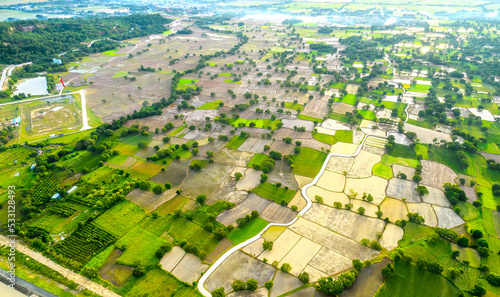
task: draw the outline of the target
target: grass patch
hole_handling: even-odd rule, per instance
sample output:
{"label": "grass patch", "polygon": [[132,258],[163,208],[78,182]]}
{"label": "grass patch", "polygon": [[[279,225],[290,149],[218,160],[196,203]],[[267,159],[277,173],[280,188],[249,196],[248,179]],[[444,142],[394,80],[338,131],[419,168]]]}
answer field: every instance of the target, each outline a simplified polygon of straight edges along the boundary
{"label": "grass patch", "polygon": [[372,121],[375,121],[377,118],[374,112],[373,112],[369,110],[358,110],[358,113],[362,115],[364,119]]}
{"label": "grass patch", "polygon": [[103,266],[106,262],[107,259],[111,254],[115,248],[115,245],[111,245],[105,249],[101,252],[92,258],[85,266],[86,267],[94,268],[98,269]]}
{"label": "grass patch", "polygon": [[386,179],[389,179],[393,177],[393,172],[391,167],[387,165],[380,163],[376,163],[378,164],[375,164],[372,170],[374,175],[379,176]]}
{"label": "grass patch", "polygon": [[381,163],[391,166],[397,164],[410,167],[417,168],[415,167],[421,163],[418,160],[401,158],[392,156],[385,154],[382,156]]}
{"label": "grass patch", "polygon": [[270,158],[268,155],[264,154],[255,154],[252,158],[247,165],[247,167],[252,168],[254,164],[258,164],[262,169],[264,166]]}
{"label": "grass patch", "polygon": [[149,144],[152,140],[152,138],[148,136],[136,135],[131,135],[133,136],[128,136],[120,139],[120,143],[124,144],[129,145],[137,146],[140,142],[144,141],[148,143]]}
{"label": "grass patch", "polygon": [[445,165],[449,167],[456,172],[460,173],[464,171],[461,166],[458,158],[456,152],[443,147],[437,146],[432,145],[428,150],[429,160],[437,162]]}
{"label": "grass patch", "polygon": [[178,288],[179,284],[178,280],[170,274],[160,268],[156,267],[147,272],[147,274],[137,279],[138,278],[132,277],[137,281],[133,283],[133,287],[125,296],[129,297],[144,296],[167,297],[172,296],[173,292]]}
{"label": "grass patch", "polygon": [[146,215],[145,211],[135,204],[126,200],[115,205],[99,216],[95,221],[96,224],[105,230],[113,235],[118,238],[122,236],[130,230],[135,225],[143,219]]}
{"label": "grass patch", "polygon": [[430,227],[423,225],[416,224],[411,222],[407,222],[409,223],[404,227],[404,235],[402,239],[398,242],[399,246],[404,247],[409,245],[415,241],[425,238],[429,235],[435,232],[434,231],[431,227]]}
{"label": "grass patch", "polygon": [[351,130],[337,130],[335,133],[335,137],[339,142],[352,143],[353,143],[353,131]]}
{"label": "grass patch", "polygon": [[256,124],[252,127],[258,128],[261,128],[275,130],[277,129],[277,124],[282,122],[280,121],[282,120],[274,120],[260,119],[254,120],[238,118],[231,123],[232,126],[237,127],[238,127],[239,123],[242,123],[246,125],[244,126],[250,126],[251,122],[252,123]]}
{"label": "grass patch", "polygon": [[178,84],[177,89],[182,90],[184,90],[188,88],[196,89],[196,85],[194,84],[199,80],[185,79],[179,79],[179,80]]}
{"label": "grass patch", "polygon": [[303,120],[315,122],[319,123],[323,122],[323,119],[318,118],[314,117],[301,114],[300,114],[296,116],[298,117],[296,118]]}
{"label": "grass patch", "polygon": [[189,165],[194,166],[197,164],[199,165],[201,169],[206,168],[204,167],[208,166],[209,162],[208,160],[191,160],[191,164]]}
{"label": "grass patch", "polygon": [[293,172],[295,174],[314,178],[319,172],[327,156],[327,154],[311,148],[306,147],[302,147],[300,154],[291,156],[294,165]]}
{"label": "grass patch", "polygon": [[433,128],[433,124],[431,122],[425,121],[417,121],[412,119],[408,119],[407,122],[409,124],[417,126],[428,129],[432,129]]}
{"label": "grass patch", "polygon": [[237,150],[247,139],[246,137],[238,136],[233,136],[230,140],[226,145],[225,147],[228,148],[235,150]]}
{"label": "grass patch", "polygon": [[332,135],[316,132],[312,132],[312,135],[314,139],[327,144],[332,145],[336,143],[337,143],[337,139]]}
{"label": "grass patch", "polygon": [[393,150],[390,155],[394,157],[400,158],[411,159],[415,159],[418,157],[417,156],[414,149],[409,146],[407,146],[395,143],[394,146]]}
{"label": "grass patch", "polygon": [[129,74],[129,72],[127,71],[121,71],[116,73],[111,77],[114,78],[121,78]]}
{"label": "grass patch", "polygon": [[284,107],[290,109],[295,110],[299,111],[298,110],[302,111],[304,109],[304,105],[299,104],[297,103],[289,102],[285,102],[285,103]]}
{"label": "grass patch", "polygon": [[237,228],[233,230],[229,233],[228,238],[233,244],[238,244],[256,235],[263,229],[267,226],[268,222],[258,216],[257,218],[253,219],[248,223],[241,228]]}
{"label": "grass patch", "polygon": [[168,134],[170,136],[175,136],[180,133],[180,132],[186,128],[185,126],[181,126],[177,128]]}
{"label": "grass patch", "polygon": [[231,79],[227,79],[222,82],[226,83],[241,84],[241,81],[235,81]]}
{"label": "grass patch", "polygon": [[295,195],[297,191],[296,190],[286,189],[283,187],[278,187],[274,185],[270,184],[266,182],[259,185],[252,190],[252,192],[262,197],[275,202],[279,204],[283,201],[287,201],[285,202],[288,203],[292,200]]}
{"label": "grass patch", "polygon": [[351,105],[355,105],[356,101],[356,96],[352,94],[348,94],[342,98],[342,99],[338,101],[341,102]]}
{"label": "grass patch", "polygon": [[131,266],[136,266],[137,261],[141,261],[145,266],[152,266],[157,264],[160,260],[155,255],[155,253],[166,241],[138,227],[135,227],[115,243],[117,247],[126,246],[126,249],[118,259],[116,263]]}
{"label": "grass patch", "polygon": [[418,157],[418,155],[422,155],[423,159],[428,160],[429,158],[428,150],[428,146],[426,145],[420,144],[416,144],[415,149],[415,153],[416,153]]}
{"label": "grass patch", "polygon": [[219,241],[216,239],[214,234],[206,230],[197,224],[186,219],[181,216],[173,221],[169,231],[170,235],[175,239],[179,241],[185,240],[189,243],[198,245],[201,251],[205,251],[207,255],[217,246]]}
{"label": "grass patch", "polygon": [[409,297],[414,296],[444,296],[457,296],[461,291],[447,279],[444,276],[436,274],[424,269],[421,269],[415,265],[410,264],[404,261],[396,261],[394,265],[395,270],[394,275],[386,280],[384,284],[379,290],[375,296],[379,297],[390,296],[405,296]]}
{"label": "grass patch", "polygon": [[220,103],[224,103],[223,102],[222,100],[218,100],[216,101],[208,102],[199,107],[195,108],[197,109],[206,110],[214,109],[218,109],[220,107]]}

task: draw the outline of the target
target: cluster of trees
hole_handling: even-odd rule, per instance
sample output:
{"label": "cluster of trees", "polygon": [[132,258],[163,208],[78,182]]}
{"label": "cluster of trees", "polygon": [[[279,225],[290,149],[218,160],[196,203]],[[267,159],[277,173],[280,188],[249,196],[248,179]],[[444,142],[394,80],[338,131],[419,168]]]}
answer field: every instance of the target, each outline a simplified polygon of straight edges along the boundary
{"label": "cluster of trees", "polygon": [[352,260],[354,268],[350,271],[344,273],[338,276],[337,281],[331,277],[323,277],[319,279],[316,288],[321,291],[329,295],[339,295],[346,289],[352,286],[355,280],[355,279],[359,272],[364,266],[360,260],[356,259]]}
{"label": "cluster of trees", "polygon": [[[25,69],[31,73],[49,70],[49,68],[58,67],[52,63],[52,59],[61,53],[68,52],[61,57],[64,63],[71,61],[77,57],[86,56],[92,53],[115,48],[119,43],[104,38],[112,38],[119,41],[136,37],[162,33],[165,27],[163,25],[170,23],[170,19],[165,18],[158,14],[150,14],[144,15],[134,14],[129,16],[100,18],[98,17],[85,19],[77,18],[38,20],[24,20],[12,22],[5,22],[0,24],[0,39],[4,42],[0,43],[0,60],[18,63],[33,61],[34,65]],[[94,43],[89,47],[80,43],[98,39],[105,39]],[[72,51],[75,47],[79,51]]]}
{"label": "cluster of trees", "polygon": [[259,212],[256,210],[254,210],[250,213],[252,214],[247,214],[246,216],[237,219],[236,222],[239,228],[243,227],[244,226],[254,219],[260,216]]}
{"label": "cluster of trees", "polygon": [[468,199],[465,193],[458,185],[448,183],[444,183],[444,191],[445,195],[452,205],[456,205],[459,201],[467,201]]}

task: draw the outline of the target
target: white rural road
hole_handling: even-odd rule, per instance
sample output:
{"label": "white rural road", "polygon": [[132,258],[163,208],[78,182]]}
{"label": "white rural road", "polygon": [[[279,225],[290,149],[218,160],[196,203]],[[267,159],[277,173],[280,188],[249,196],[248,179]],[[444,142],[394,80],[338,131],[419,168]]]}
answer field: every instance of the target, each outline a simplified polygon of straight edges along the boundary
{"label": "white rural road", "polygon": [[79,92],[81,96],[81,100],[82,116],[82,120],[83,126],[80,131],[82,131],[93,128],[90,125],[89,127],[87,114],[86,103],[85,90],[80,90]]}
{"label": "white rural road", "polygon": [[33,62],[28,62],[24,63],[16,65],[12,65],[8,66],[4,69],[3,69],[1,78],[0,79],[0,91],[3,90],[3,86],[8,77],[12,74],[12,71],[16,68],[21,67],[28,64],[30,64]]}
{"label": "white rural road", "polygon": [[200,279],[197,286],[199,291],[205,296],[212,296],[210,292],[203,285],[213,272],[231,255],[237,251],[245,246],[258,240],[265,231],[272,226],[289,226],[296,222],[298,218],[302,216],[310,209],[312,205],[312,201],[307,195],[306,190],[310,187],[316,184],[319,179],[323,173],[331,157],[335,156],[338,157],[354,157],[358,155],[363,146],[367,136],[365,136],[360,144],[354,154],[350,155],[330,153],[327,157],[320,171],[311,183],[307,185],[302,188],[302,195],[306,200],[307,204],[298,214],[293,220],[288,223],[279,224],[275,223],[268,224],[260,233],[244,242],[240,243],[229,250],[218,259],[203,275]]}

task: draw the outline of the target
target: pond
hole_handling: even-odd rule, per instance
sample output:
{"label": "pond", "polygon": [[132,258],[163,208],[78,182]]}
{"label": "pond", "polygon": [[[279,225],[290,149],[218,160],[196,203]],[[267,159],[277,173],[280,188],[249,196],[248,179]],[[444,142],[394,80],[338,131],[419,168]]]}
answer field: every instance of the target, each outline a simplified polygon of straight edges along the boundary
{"label": "pond", "polygon": [[46,95],[48,94],[47,87],[47,82],[45,77],[39,76],[41,77],[26,79],[19,80],[16,86],[16,91],[14,91],[14,95],[18,95],[20,93],[25,93],[26,95],[31,94],[31,96],[40,95]]}

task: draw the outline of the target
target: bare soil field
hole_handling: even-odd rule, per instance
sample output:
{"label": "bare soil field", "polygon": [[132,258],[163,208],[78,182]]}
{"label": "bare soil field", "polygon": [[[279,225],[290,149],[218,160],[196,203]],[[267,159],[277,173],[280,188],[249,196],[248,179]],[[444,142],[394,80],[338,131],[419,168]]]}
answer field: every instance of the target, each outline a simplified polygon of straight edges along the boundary
{"label": "bare soil field", "polygon": [[442,190],[431,187],[427,187],[429,194],[422,197],[423,201],[427,203],[435,204],[441,206],[450,207],[451,205],[449,201],[444,194]]}
{"label": "bare soil field", "polygon": [[165,254],[160,261],[161,268],[169,272],[173,272],[172,271],[184,257],[187,253],[181,248],[177,246],[173,246],[172,250],[168,253]]}
{"label": "bare soil field", "polygon": [[354,189],[358,193],[358,197],[365,192],[372,195],[374,199],[372,204],[380,204],[386,196],[386,189],[388,182],[386,179],[376,176],[372,176],[368,178],[355,179],[353,178],[347,178],[347,180],[344,193],[350,194],[350,189]]}
{"label": "bare soil field", "polygon": [[424,225],[427,225],[431,227],[436,227],[438,223],[438,220],[435,212],[431,205],[426,203],[407,203],[407,207],[409,212],[413,213],[417,213],[423,217],[425,221]]}
{"label": "bare soil field", "polygon": [[310,121],[308,121],[297,119],[284,119],[282,120],[283,124],[283,127],[286,128],[290,129],[294,129],[294,127],[305,127],[306,131],[310,132],[312,131],[314,127],[314,123]]}
{"label": "bare soil field", "polygon": [[230,179],[229,174],[233,167],[216,163],[212,163],[199,172],[190,171],[189,175],[182,185],[183,193],[191,197],[196,197],[202,194],[206,195],[207,197],[211,197],[218,193],[222,185],[225,183],[226,179]]}
{"label": "bare soil field", "polygon": [[422,179],[421,183],[425,185],[433,187],[439,189],[441,189],[444,183],[454,183],[454,181],[457,177],[457,174],[453,170],[446,166],[442,164],[426,160],[421,160],[422,167],[422,173],[421,175]]}
{"label": "bare soil field", "polygon": [[421,199],[419,195],[416,191],[417,184],[410,180],[406,180],[398,178],[390,178],[387,189],[387,195],[401,200],[404,198],[409,202],[421,202]]}
{"label": "bare soil field", "polygon": [[289,263],[292,268],[290,273],[296,276],[303,271],[303,270],[309,262],[321,248],[321,245],[310,240],[304,237],[302,237],[285,256],[280,262],[279,267],[285,263]]}
{"label": "bare soil field", "polygon": [[365,201],[359,199],[361,197],[358,197],[358,199],[354,199],[350,199],[350,203],[354,204],[353,205],[353,211],[357,212],[357,211],[359,207],[363,207],[365,210],[364,216],[365,214],[365,216],[374,217],[374,218],[377,217],[376,214],[378,207],[375,205]]}
{"label": "bare soil field", "polygon": [[289,208],[285,206],[282,206],[276,203],[272,202],[268,204],[268,206],[261,212],[260,213],[260,217],[265,220],[272,223],[286,223],[291,221],[297,214],[297,212],[293,211]]}
{"label": "bare soil field", "polygon": [[424,128],[406,123],[405,126],[405,130],[416,133],[417,137],[420,141],[420,143],[433,143],[433,138],[437,138],[439,142],[442,139],[448,142],[451,141],[451,136],[448,134]]}
{"label": "bare soil field", "polygon": [[[477,196],[476,195],[475,190],[473,187],[465,186],[460,186],[460,190],[461,188],[465,193],[468,199],[467,201],[470,203],[472,203],[477,200]],[[442,205],[445,206],[447,205]]]}
{"label": "bare soil field", "polygon": [[400,173],[403,173],[409,178],[413,177],[415,174],[415,169],[411,167],[403,166],[398,164],[394,164],[392,167],[393,169],[393,173],[395,177]]}
{"label": "bare soil field", "polygon": [[381,245],[385,248],[390,251],[398,246],[398,242],[403,238],[404,232],[403,228],[400,227],[396,225],[389,223],[387,223],[384,232],[382,233],[382,237],[380,240]]}
{"label": "bare soil field", "polygon": [[289,203],[290,206],[294,206],[293,205],[297,206],[297,207],[299,211],[303,209],[307,204],[306,200],[305,199],[302,195],[301,191],[297,191],[297,192],[290,202]]}
{"label": "bare soil field", "polygon": [[316,223],[326,228],[348,237],[357,241],[361,241],[361,239],[366,238],[371,240],[376,238],[376,233],[384,230],[385,223],[383,220],[366,217],[347,210],[337,209],[319,204],[314,204],[311,208],[304,216],[304,218]]}
{"label": "bare soil field", "polygon": [[263,246],[264,240],[263,238],[259,238],[259,239],[247,245],[241,249],[244,252],[253,257],[256,257],[264,251]]}
{"label": "bare soil field", "polygon": [[262,261],[265,257],[271,264],[275,261],[280,262],[285,256],[302,237],[298,234],[288,229],[287,229],[273,242],[273,247],[272,251],[266,250],[257,257]]}
{"label": "bare soil field", "polygon": [[324,101],[316,99],[314,99],[309,101],[304,109],[301,114],[318,118],[322,119],[328,109],[328,103]]}
{"label": "bare soil field", "polygon": [[465,221],[459,216],[450,208],[443,207],[435,205],[432,205],[433,209],[434,209],[438,219],[438,227],[442,228],[446,228],[450,229],[456,227],[465,223]]}
{"label": "bare soil field", "polygon": [[407,215],[408,211],[407,211],[405,203],[400,200],[391,198],[387,198],[381,203],[380,208],[383,213],[383,218],[387,217],[391,220],[390,221],[394,222],[397,220],[404,219],[408,219]]}
{"label": "bare soil field", "polygon": [[274,169],[268,173],[269,178],[268,181],[270,183],[274,183],[281,182],[283,186],[287,186],[292,189],[298,189],[298,185],[294,175],[290,166],[286,161],[281,160],[279,161],[275,161]]}
{"label": "bare soil field", "polygon": [[354,282],[353,286],[347,289],[341,294],[338,296],[342,297],[346,297],[375,296],[376,293],[379,287],[383,284],[384,280],[382,276],[381,271],[391,260],[386,256],[382,261],[376,263],[362,269],[356,278],[356,282]]}
{"label": "bare soil field", "polygon": [[257,195],[252,192],[243,202],[239,204],[235,207],[225,211],[218,215],[217,220],[223,224],[236,226],[236,219],[243,217],[247,214],[250,214],[253,210],[257,210],[261,214],[268,205],[272,202]]}
{"label": "bare soil field", "polygon": [[223,263],[206,281],[205,285],[208,290],[212,291],[220,287],[224,287],[226,292],[232,291],[231,284],[233,280],[240,279],[245,281],[252,278],[258,281],[259,286],[263,286],[265,282],[272,279],[276,270],[273,266],[264,263],[249,256],[242,252],[238,251],[230,256]]}
{"label": "bare soil field", "polygon": [[220,151],[215,153],[214,159],[216,163],[240,167],[246,167],[246,164],[250,161],[253,156],[254,155],[246,152],[237,151],[226,149]]}
{"label": "bare soil field", "polygon": [[98,271],[99,276],[103,279],[108,281],[115,286],[122,287],[133,273],[134,268],[129,266],[118,264],[117,265],[116,260],[120,257],[123,252],[119,249],[115,248],[106,261],[106,262]]}
{"label": "bare soil field", "polygon": [[161,184],[164,184],[168,182],[172,184],[172,188],[178,188],[183,182],[187,176],[189,171],[189,166],[192,161],[188,160],[186,161],[175,161],[171,162],[169,166],[164,171],[159,173],[150,179],[150,181]]}
{"label": "bare soil field", "polygon": [[225,238],[221,240],[217,246],[204,260],[205,262],[209,263],[213,263],[227,250],[234,245],[226,238]]}
{"label": "bare soil field", "polygon": [[322,247],[320,251],[316,254],[309,264],[311,266],[323,272],[328,275],[333,275],[348,269],[352,267],[352,260],[334,251],[324,247]]}
{"label": "bare soil field", "polygon": [[349,198],[343,193],[332,192],[324,189],[317,186],[311,186],[313,187],[309,187],[306,191],[308,196],[314,201],[314,197],[317,195],[323,198],[324,204],[331,206],[332,206],[334,202],[341,202],[343,206],[344,205],[348,203],[349,203]]}
{"label": "bare soil field", "polygon": [[275,275],[273,281],[274,285],[271,290],[270,295],[270,297],[276,297],[293,290],[304,285],[304,283],[297,278],[288,273],[286,273],[280,270],[278,270]]}
{"label": "bare soil field", "polygon": [[327,190],[337,192],[343,192],[346,181],[346,177],[344,175],[325,170],[319,179],[316,185]]}
{"label": "bare soil field", "polygon": [[202,273],[208,269],[209,265],[205,264],[202,264],[200,258],[188,252],[177,265],[172,272],[176,277],[182,281],[189,283],[192,283],[200,278]]}
{"label": "bare soil field", "polygon": [[349,172],[354,162],[354,158],[332,156],[329,161],[326,167],[326,169],[334,172],[339,173]]}
{"label": "bare soil field", "polygon": [[354,144],[339,142],[338,142],[331,146],[331,153],[339,154],[350,155],[354,154],[358,146]]}
{"label": "bare soil field", "polygon": [[341,102],[334,102],[332,105],[333,112],[341,114],[345,114],[347,112],[351,112],[356,108],[352,105],[351,105]]}
{"label": "bare soil field", "polygon": [[125,197],[132,202],[133,202],[149,212],[153,211],[158,207],[167,201],[175,197],[176,195],[175,190],[168,190],[159,195],[148,191],[143,191],[139,189],[134,189]]}
{"label": "bare soil field", "polygon": [[236,183],[236,189],[241,190],[248,190],[252,189],[260,184],[260,179],[261,171],[257,171],[251,168],[248,168],[244,173],[244,178],[240,180]]}
{"label": "bare soil field", "polygon": [[359,154],[355,158],[354,163],[352,167],[347,176],[350,177],[357,178],[368,177],[372,176],[372,169],[374,165],[380,162],[381,156],[361,150]]}

